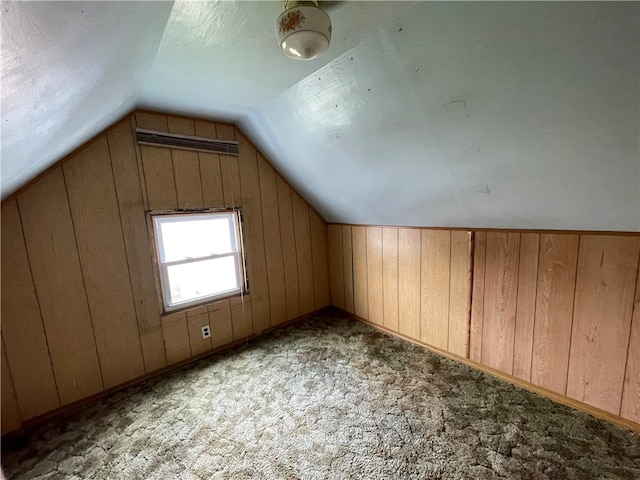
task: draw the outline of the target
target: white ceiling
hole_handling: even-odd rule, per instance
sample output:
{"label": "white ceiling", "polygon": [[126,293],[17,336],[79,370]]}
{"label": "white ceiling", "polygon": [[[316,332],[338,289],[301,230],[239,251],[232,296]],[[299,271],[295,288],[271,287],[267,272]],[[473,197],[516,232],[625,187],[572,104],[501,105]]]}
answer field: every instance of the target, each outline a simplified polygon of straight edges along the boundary
{"label": "white ceiling", "polygon": [[289,60],[278,51],[273,30],[282,2],[2,2],[2,47],[2,194],[3,198],[132,109],[146,108],[237,122],[287,178],[330,221],[373,224],[640,231],[640,4],[636,2],[326,2],[334,24],[331,48],[325,55],[308,63]]}

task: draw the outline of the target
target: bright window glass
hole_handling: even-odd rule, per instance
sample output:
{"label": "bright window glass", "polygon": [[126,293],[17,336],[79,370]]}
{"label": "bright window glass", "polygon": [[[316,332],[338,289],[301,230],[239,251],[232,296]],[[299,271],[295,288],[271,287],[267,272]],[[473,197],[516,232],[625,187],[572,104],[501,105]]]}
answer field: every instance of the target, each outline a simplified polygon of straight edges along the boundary
{"label": "bright window glass", "polygon": [[153,215],[153,222],[161,284],[165,308],[170,310],[240,293],[244,284],[239,238],[238,217],[236,212],[217,212],[213,213],[190,213]]}

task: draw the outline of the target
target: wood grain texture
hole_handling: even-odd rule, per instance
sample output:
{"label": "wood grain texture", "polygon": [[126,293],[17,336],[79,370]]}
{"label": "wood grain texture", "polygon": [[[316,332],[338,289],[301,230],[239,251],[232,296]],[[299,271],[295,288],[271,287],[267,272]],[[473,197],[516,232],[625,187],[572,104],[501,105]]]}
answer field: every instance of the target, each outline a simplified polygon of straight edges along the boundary
{"label": "wood grain texture", "polygon": [[157,131],[164,132],[169,132],[167,120],[167,116],[163,114],[147,112],[136,112],[135,116],[136,126],[140,128]]}
{"label": "wood grain texture", "polygon": [[419,259],[421,263],[421,280],[420,284],[421,312],[420,340],[427,344],[446,350],[448,345],[450,286],[451,241],[450,230],[428,230],[421,230],[421,253]]}
{"label": "wood grain texture", "polygon": [[615,414],[620,412],[629,342],[632,312],[637,278],[638,259],[640,254],[640,237],[581,235],[577,273],[572,333],[566,395]]}
{"label": "wood grain texture", "polygon": [[244,241],[247,252],[246,259],[251,292],[254,333],[259,334],[271,326],[271,314],[269,300],[269,289],[267,267],[265,256],[265,244],[263,226],[260,186],[258,174],[257,157],[256,150],[245,142],[240,145],[238,160],[241,187],[244,228]]}
{"label": "wood grain texture", "polygon": [[352,226],[353,272],[354,298],[354,307],[355,315],[365,319],[369,318],[368,308],[367,277],[367,258],[366,227],[358,226]]}
{"label": "wood grain texture", "polygon": [[254,331],[252,315],[252,301],[247,297],[241,297],[237,298],[233,298],[229,300],[234,341],[245,339],[252,336]]}
{"label": "wood grain texture", "polygon": [[633,312],[630,333],[627,359],[622,399],[621,403],[620,416],[640,424],[640,263],[636,275],[636,287]]}
{"label": "wood grain texture", "polygon": [[344,265],[342,245],[342,226],[329,224],[328,229],[329,268],[330,272],[330,284],[331,304],[341,309],[345,309],[344,269]]}
{"label": "wood grain texture", "polygon": [[560,394],[566,394],[567,375],[572,323],[579,236],[566,234],[543,234],[540,238],[540,246],[536,302],[531,381],[536,384]]}
{"label": "wood grain texture", "polygon": [[184,361],[191,357],[190,341],[185,312],[172,313],[174,314],[164,315],[161,320],[163,336],[165,343],[167,361],[169,365]]}
{"label": "wood grain texture", "polygon": [[368,309],[368,320],[377,325],[384,325],[383,297],[383,280],[382,257],[382,228],[376,227],[366,227],[366,250]]}
{"label": "wood grain texture", "polygon": [[383,297],[383,323],[384,327],[394,331],[399,331],[399,303],[398,280],[398,228],[386,227],[382,229],[382,253]]}
{"label": "wood grain texture", "polygon": [[212,334],[212,347],[214,348],[223,346],[233,342],[233,329],[231,315],[230,304],[228,300],[225,300],[208,306],[209,321]]}
{"label": "wood grain texture", "polygon": [[[7,356],[7,361],[13,377],[11,388],[15,390],[15,397],[20,407],[22,420],[26,420],[54,409],[60,405],[38,302],[36,295],[26,250],[18,208],[15,199],[2,204],[1,219],[1,302],[2,336],[5,348],[2,354]],[[34,372],[37,372],[37,381],[34,381]]]}
{"label": "wood grain texture", "polygon": [[125,120],[116,127],[108,132],[107,136],[116,191],[130,279],[146,373],[166,367],[166,357],[161,329],[160,312],[154,281],[153,260],[144,210],[141,181],[136,163],[135,146],[129,120]]}
{"label": "wood grain texture", "polygon": [[105,389],[144,375],[144,367],[124,241],[106,136],[101,137],[64,164],[64,172],[79,254]]}
{"label": "wood grain texture", "polygon": [[64,405],[99,392],[104,388],[96,348],[93,329],[87,301],[62,169],[58,167],[47,174],[17,197],[20,210],[27,249],[47,339],[61,404]]}
{"label": "wood grain texture", "polygon": [[354,287],[353,264],[352,228],[351,226],[342,226],[343,258],[344,287],[345,291],[344,295],[345,301],[345,305],[344,309],[348,312],[353,314],[355,312],[354,305]]}
{"label": "wood grain texture", "polygon": [[313,210],[309,208],[309,215],[311,235],[311,243],[313,267],[314,301],[314,309],[318,310],[330,305],[328,262],[328,239],[327,226],[323,219]]}
{"label": "wood grain texture", "polygon": [[275,171],[260,154],[258,160],[258,167],[262,206],[262,213],[264,236],[264,244],[269,290],[269,295],[271,314],[271,325],[274,326],[287,321],[287,302],[283,254],[281,238],[276,175]]}
{"label": "wood grain texture", "polygon": [[482,347],[482,363],[488,366],[509,374],[513,372],[513,355],[515,328],[520,240],[520,233],[506,233],[488,232],[486,242],[486,260]]}
{"label": "wood grain texture", "polygon": [[227,208],[234,208],[242,205],[243,201],[241,192],[240,175],[238,161],[238,157],[227,155],[220,155],[220,166],[223,186],[224,206]]}
{"label": "wood grain texture", "polygon": [[192,356],[200,355],[212,349],[212,341],[211,337],[207,338],[202,338],[202,326],[210,325],[209,322],[209,315],[207,310],[205,312],[198,315],[192,316],[187,315],[187,323],[189,335],[191,352]]}
{"label": "wood grain texture", "polygon": [[314,283],[311,242],[309,216],[309,208],[305,201],[296,192],[292,192],[292,202],[297,264],[298,268],[298,280],[300,300],[300,315],[305,315],[314,311]]}
{"label": "wood grain texture", "polygon": [[421,339],[420,331],[421,323],[421,260],[421,231],[417,229],[409,229],[401,228],[398,233],[398,246],[399,312],[399,333],[417,341]]}
{"label": "wood grain texture", "polygon": [[236,130],[235,125],[220,123],[216,123],[216,135],[217,139],[224,140],[239,140],[236,134],[239,133],[242,139],[243,136],[241,132]]}
{"label": "wood grain texture", "polygon": [[486,232],[473,232],[473,265],[472,288],[471,321],[470,327],[469,350],[469,356],[470,360],[481,363],[482,359],[482,343],[483,333],[485,282],[486,252]]}
{"label": "wood grain texture", "polygon": [[291,194],[291,189],[281,177],[277,176],[276,180],[277,186],[280,227],[281,243],[283,254],[286,294],[287,305],[286,309],[287,313],[286,319],[291,320],[300,316],[300,295],[298,283],[298,272],[295,235],[294,233],[293,216]]}
{"label": "wood grain texture", "polygon": [[[204,204],[202,186],[200,174],[200,164],[198,152],[178,149],[171,149],[173,164],[178,208],[185,209],[194,209],[203,208]],[[195,128],[194,121],[188,118],[167,116],[168,127],[170,132],[185,135],[195,135]]]}
{"label": "wood grain texture", "polygon": [[468,358],[471,297],[471,232],[459,231],[451,231],[450,291],[449,300],[449,329],[447,350],[451,353]]}
{"label": "wood grain texture", "polygon": [[[170,149],[150,146],[140,146],[140,148],[148,204],[150,210],[173,209],[177,208],[177,199],[173,168],[173,163]],[[137,113],[135,117],[136,125],[141,128],[159,131],[168,132],[168,125],[166,116],[158,114],[144,113]]]}
{"label": "wood grain texture", "polygon": [[4,434],[19,429],[22,424],[11,376],[7,361],[5,349],[2,347],[1,358],[1,397],[0,401],[1,409],[1,433]]}
{"label": "wood grain texture", "polygon": [[[200,167],[201,186],[202,188],[204,206],[208,208],[220,208],[224,207],[224,199],[222,179],[222,175],[220,167],[220,156],[217,154],[202,152],[198,152]],[[197,136],[208,138],[217,138],[215,123],[199,120],[195,120],[195,131]]]}
{"label": "wood grain texture", "polygon": [[531,377],[531,364],[532,358],[537,282],[539,239],[539,234],[531,233],[522,233],[520,247],[517,306],[514,345],[513,375],[524,380],[529,381]]}

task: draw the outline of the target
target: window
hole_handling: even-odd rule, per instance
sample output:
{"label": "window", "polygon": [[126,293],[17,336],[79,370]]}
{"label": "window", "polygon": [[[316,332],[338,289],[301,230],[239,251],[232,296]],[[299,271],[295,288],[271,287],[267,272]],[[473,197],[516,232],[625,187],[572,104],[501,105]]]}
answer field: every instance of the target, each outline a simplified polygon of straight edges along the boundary
{"label": "window", "polygon": [[237,211],[167,214],[152,215],[154,234],[160,281],[165,310],[173,310],[240,293],[244,290],[245,286],[239,216]]}

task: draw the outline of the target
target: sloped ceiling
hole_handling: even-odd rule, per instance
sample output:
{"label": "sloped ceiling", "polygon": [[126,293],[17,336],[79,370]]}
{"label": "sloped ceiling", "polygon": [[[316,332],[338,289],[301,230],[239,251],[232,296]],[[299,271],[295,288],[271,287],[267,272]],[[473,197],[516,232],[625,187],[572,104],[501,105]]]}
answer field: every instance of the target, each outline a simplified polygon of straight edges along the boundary
{"label": "sloped ceiling", "polygon": [[332,45],[325,55],[308,63],[289,60],[278,51],[273,28],[282,2],[2,2],[2,194],[3,198],[133,108],[145,108],[237,122],[290,181],[330,221],[368,224],[640,231],[640,5],[636,2],[325,2],[334,23]]}

